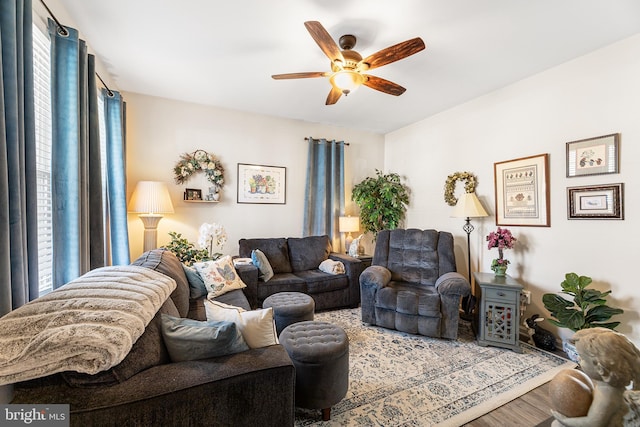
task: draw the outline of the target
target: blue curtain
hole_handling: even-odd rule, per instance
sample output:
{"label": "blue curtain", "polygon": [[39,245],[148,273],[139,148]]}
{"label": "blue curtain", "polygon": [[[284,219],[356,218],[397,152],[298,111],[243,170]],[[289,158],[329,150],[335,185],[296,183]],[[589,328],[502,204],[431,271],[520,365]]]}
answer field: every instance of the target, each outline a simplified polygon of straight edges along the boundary
{"label": "blue curtain", "polygon": [[[101,188],[106,184],[107,188],[124,186],[122,178],[114,183],[101,183],[102,165],[100,156],[99,127],[94,61],[92,56],[88,55],[85,42],[79,39],[77,30],[67,27],[62,31],[53,21],[49,19],[49,32],[51,40],[52,82],[52,152],[53,250],[53,287],[58,287],[78,277],[90,269],[110,263],[125,264],[129,261],[125,222],[124,231],[126,237],[122,238],[122,222],[119,218],[126,215],[125,195],[123,190],[115,190],[113,194],[123,200],[103,200]],[[120,227],[114,234],[120,239],[116,242],[117,256],[110,257],[104,235],[111,235],[110,226],[113,222]],[[124,160],[118,161],[107,157],[108,168],[121,168],[108,174],[108,179],[113,175],[124,174]],[[106,211],[109,215],[102,220],[105,203],[115,208]],[[124,157],[123,150],[115,151]]]}
{"label": "blue curtain", "polygon": [[126,198],[125,153],[125,119],[126,105],[118,92],[103,90],[107,146],[107,186],[110,233],[111,263],[115,265],[123,265],[130,263],[129,252]]}
{"label": "blue curtain", "polygon": [[338,218],[344,211],[344,142],[332,140],[308,138],[308,156],[305,198],[303,232],[303,236],[327,234],[332,240],[334,248],[340,248],[340,238],[338,226]]}
{"label": "blue curtain", "polygon": [[1,0],[0,5],[0,41],[1,45],[0,102],[0,214],[0,316],[5,314],[38,296],[37,205],[33,67],[32,12],[31,0]]}

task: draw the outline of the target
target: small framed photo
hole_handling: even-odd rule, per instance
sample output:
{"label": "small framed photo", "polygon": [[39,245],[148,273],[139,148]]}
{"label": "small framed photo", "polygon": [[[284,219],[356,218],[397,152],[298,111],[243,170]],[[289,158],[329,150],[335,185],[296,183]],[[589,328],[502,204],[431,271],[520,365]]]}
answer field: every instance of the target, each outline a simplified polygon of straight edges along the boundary
{"label": "small framed photo", "polygon": [[202,190],[200,189],[196,189],[187,188],[185,191],[184,196],[184,200],[195,201],[202,201]]}
{"label": "small framed photo", "polygon": [[286,167],[246,164],[238,163],[237,203],[279,204],[286,204]]}
{"label": "small framed photo", "polygon": [[550,227],[550,217],[548,161],[548,153],[527,157],[494,163],[496,225],[503,226],[533,226]]}
{"label": "small framed photo", "polygon": [[620,183],[597,186],[591,186],[571,187],[567,188],[568,194],[568,219],[624,219],[623,202],[623,184]]}
{"label": "small framed photo", "polygon": [[566,143],[566,177],[572,177],[590,175],[610,174],[619,172],[619,147],[620,133],[612,134],[570,142]]}

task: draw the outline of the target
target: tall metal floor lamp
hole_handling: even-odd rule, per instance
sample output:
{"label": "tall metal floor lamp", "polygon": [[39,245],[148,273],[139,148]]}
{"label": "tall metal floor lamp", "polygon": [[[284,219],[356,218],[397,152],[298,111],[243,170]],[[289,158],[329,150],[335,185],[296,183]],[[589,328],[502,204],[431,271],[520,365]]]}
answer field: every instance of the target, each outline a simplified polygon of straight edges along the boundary
{"label": "tall metal floor lamp", "polygon": [[[463,229],[467,234],[468,267],[469,281],[471,285],[472,279],[470,247],[470,233],[474,230],[474,226],[471,223],[471,218],[486,217],[488,215],[474,192],[472,193],[466,193],[461,197],[459,199],[456,205],[452,217],[465,218],[466,223],[463,225]],[[463,300],[463,307],[465,311],[463,318],[470,320],[472,315],[473,307],[475,304],[475,297],[471,296],[469,297],[473,302],[473,304],[469,304],[467,300]]]}

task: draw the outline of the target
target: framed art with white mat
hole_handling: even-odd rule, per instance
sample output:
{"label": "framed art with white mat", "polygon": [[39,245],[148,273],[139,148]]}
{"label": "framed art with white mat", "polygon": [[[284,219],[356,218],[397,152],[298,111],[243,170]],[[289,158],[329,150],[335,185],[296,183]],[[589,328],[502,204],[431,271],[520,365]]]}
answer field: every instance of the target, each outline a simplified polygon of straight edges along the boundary
{"label": "framed art with white mat", "polygon": [[495,207],[496,225],[503,226],[533,226],[550,227],[549,180],[548,170],[549,154],[538,155],[494,163],[495,201]]}

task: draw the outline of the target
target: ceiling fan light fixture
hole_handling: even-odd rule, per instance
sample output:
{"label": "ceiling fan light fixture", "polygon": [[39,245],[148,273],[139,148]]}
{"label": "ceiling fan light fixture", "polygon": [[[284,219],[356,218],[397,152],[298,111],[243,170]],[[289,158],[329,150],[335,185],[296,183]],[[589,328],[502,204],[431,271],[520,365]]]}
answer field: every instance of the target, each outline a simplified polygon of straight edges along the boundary
{"label": "ceiling fan light fixture", "polygon": [[363,75],[356,71],[350,70],[344,70],[333,73],[329,79],[332,86],[342,91],[343,95],[347,95],[355,90],[364,83],[365,79]]}

